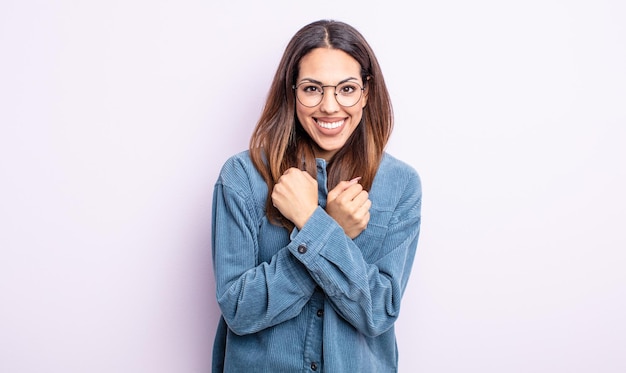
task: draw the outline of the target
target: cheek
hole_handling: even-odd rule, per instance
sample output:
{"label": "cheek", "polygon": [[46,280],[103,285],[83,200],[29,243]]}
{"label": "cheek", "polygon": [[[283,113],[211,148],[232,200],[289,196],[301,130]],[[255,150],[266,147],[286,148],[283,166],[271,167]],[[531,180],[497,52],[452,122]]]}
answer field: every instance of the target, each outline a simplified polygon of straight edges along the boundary
{"label": "cheek", "polygon": [[310,135],[312,135],[311,132],[311,125],[312,127],[310,116],[311,116],[311,112],[305,108],[301,107],[297,107],[296,110],[296,116],[299,123],[299,125],[304,131]]}
{"label": "cheek", "polygon": [[297,105],[296,108],[296,115],[301,124],[302,124],[306,121],[305,120],[309,115],[308,109],[300,105]]}
{"label": "cheek", "polygon": [[355,123],[357,126],[361,119],[363,114],[363,110],[361,107],[357,106],[356,106],[352,112],[350,113]]}
{"label": "cheek", "polygon": [[301,109],[302,108],[296,107],[296,116],[299,121],[302,122],[303,116],[304,116]]}

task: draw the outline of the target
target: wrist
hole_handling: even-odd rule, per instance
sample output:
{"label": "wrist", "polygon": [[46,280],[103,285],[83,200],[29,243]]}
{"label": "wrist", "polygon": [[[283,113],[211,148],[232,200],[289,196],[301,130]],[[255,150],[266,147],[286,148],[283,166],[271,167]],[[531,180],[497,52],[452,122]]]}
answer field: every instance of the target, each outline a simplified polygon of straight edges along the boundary
{"label": "wrist", "polygon": [[299,229],[297,230],[301,230],[315,212],[316,208],[317,209],[317,205],[316,207],[303,214],[293,221],[294,225]]}

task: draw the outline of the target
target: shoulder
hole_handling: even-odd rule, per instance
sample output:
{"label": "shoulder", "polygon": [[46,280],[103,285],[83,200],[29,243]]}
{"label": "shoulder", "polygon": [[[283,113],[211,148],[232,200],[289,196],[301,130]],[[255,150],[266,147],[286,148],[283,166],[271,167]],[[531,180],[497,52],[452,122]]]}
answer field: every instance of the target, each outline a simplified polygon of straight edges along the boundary
{"label": "shoulder", "polygon": [[373,202],[372,209],[382,212],[393,212],[397,219],[407,218],[411,216],[420,216],[420,212],[422,195],[422,188],[420,176],[414,167],[407,163],[385,152],[369,193],[371,201]]}
{"label": "shoulder", "polygon": [[261,176],[254,165],[252,161],[248,150],[244,150],[229,157],[224,163],[221,168],[216,184],[227,187],[241,193],[247,194],[265,184]]}
{"label": "shoulder", "polygon": [[374,181],[384,188],[411,187],[411,188],[421,192],[421,179],[419,174],[413,166],[385,152],[382,159]]}
{"label": "shoulder", "polygon": [[227,173],[246,166],[246,164],[253,164],[250,157],[249,150],[244,150],[230,156],[224,163],[221,168],[220,175],[226,173]]}
{"label": "shoulder", "polygon": [[419,174],[413,166],[385,152],[376,173],[372,187],[369,191],[369,196],[372,203],[370,211],[374,211],[378,214],[372,214],[373,225],[387,226],[402,221],[419,220],[421,216],[422,196],[422,185]]}

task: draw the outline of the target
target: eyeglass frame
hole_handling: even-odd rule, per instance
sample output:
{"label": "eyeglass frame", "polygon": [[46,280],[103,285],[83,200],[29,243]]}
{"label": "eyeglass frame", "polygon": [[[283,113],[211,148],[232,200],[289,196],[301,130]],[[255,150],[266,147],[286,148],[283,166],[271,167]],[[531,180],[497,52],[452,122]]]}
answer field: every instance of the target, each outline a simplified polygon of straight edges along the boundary
{"label": "eyeglass frame", "polygon": [[[335,99],[338,104],[343,107],[352,107],[356,105],[362,97],[365,90],[365,86],[359,83],[351,79],[347,79],[340,82],[336,85],[323,85],[320,81],[309,80],[301,81],[300,83],[292,85],[292,89],[297,101],[302,105],[306,107],[311,108],[318,106],[322,103],[326,87],[330,87],[334,88],[334,93]],[[306,83],[310,83],[318,85],[322,88],[322,92],[320,96],[320,101],[316,105],[310,106],[304,104],[299,98],[297,92],[297,88],[301,85]],[[339,101],[337,97],[337,86],[350,82],[351,82],[357,85],[360,89],[361,93],[359,97],[354,104],[350,105],[342,105]]]}

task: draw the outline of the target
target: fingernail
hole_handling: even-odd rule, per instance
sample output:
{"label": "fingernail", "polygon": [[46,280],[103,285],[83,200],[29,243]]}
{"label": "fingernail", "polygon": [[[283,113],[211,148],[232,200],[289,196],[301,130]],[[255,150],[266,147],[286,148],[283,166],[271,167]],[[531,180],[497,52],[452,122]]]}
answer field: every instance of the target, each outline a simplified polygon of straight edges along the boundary
{"label": "fingernail", "polygon": [[353,184],[357,182],[361,179],[361,177],[357,177],[349,181],[350,184]]}

